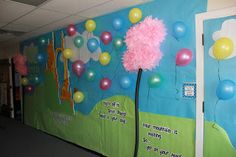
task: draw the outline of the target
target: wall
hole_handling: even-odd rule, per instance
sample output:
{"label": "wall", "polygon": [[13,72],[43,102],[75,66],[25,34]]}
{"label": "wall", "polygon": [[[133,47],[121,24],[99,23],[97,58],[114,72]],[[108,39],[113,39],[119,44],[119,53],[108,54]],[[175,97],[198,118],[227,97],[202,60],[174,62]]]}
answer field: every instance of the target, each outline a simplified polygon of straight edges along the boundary
{"label": "wall", "polygon": [[207,10],[209,11],[221,9],[225,8],[230,7],[236,6],[236,0],[208,0],[208,8]]}
{"label": "wall", "polygon": [[0,59],[6,59],[11,58],[15,56],[15,54],[19,52],[19,43],[10,43],[8,44],[4,44],[4,46],[0,46]]}

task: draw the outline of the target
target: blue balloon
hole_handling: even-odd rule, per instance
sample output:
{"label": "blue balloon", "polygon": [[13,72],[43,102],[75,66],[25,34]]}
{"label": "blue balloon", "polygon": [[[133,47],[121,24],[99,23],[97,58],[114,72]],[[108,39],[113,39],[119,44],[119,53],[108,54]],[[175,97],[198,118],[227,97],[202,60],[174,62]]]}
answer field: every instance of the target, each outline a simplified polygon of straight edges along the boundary
{"label": "blue balloon", "polygon": [[121,18],[115,18],[113,21],[112,25],[115,30],[119,31],[121,28],[122,30],[123,22]]}
{"label": "blue balloon", "polygon": [[220,81],[217,87],[216,92],[217,97],[221,100],[226,100],[230,99],[234,97],[236,93],[236,84],[231,80],[222,80],[224,81]]}
{"label": "blue balloon", "polygon": [[88,40],[87,45],[88,48],[90,52],[92,52],[96,51],[99,46],[99,43],[97,39],[96,38],[92,38]]}
{"label": "blue balloon", "polygon": [[120,80],[120,86],[124,89],[128,89],[131,85],[131,79],[127,76],[123,76]]}
{"label": "blue balloon", "polygon": [[40,52],[40,53],[37,54],[37,59],[38,63],[43,64],[45,64],[47,61],[47,57],[45,53]]}
{"label": "blue balloon", "polygon": [[173,36],[177,39],[181,38],[181,37],[185,36],[186,32],[186,26],[183,22],[179,21],[178,21],[174,23],[173,28]]}

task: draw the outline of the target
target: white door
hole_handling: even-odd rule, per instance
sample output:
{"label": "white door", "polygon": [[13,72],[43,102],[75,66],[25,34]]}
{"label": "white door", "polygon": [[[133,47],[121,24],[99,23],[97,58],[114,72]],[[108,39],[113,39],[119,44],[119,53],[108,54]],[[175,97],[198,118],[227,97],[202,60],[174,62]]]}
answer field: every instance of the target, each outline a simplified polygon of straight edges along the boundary
{"label": "white door", "polygon": [[196,16],[197,48],[197,113],[196,121],[197,119],[196,128],[196,157],[236,157],[236,90],[236,18],[236,7],[227,9],[199,14]]}

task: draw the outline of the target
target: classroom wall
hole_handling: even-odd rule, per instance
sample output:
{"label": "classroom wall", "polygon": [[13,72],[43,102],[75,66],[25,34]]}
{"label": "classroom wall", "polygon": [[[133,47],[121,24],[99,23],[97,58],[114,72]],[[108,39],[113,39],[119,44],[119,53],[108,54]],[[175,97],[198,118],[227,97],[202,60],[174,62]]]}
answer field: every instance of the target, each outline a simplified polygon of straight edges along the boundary
{"label": "classroom wall", "polygon": [[1,43],[0,46],[0,59],[6,59],[14,57],[17,52],[19,52],[19,43],[15,42],[14,43],[6,44],[8,45],[1,46]]}
{"label": "classroom wall", "polygon": [[208,0],[208,11],[216,10],[225,8],[235,6],[236,4],[236,0]]}
{"label": "classroom wall", "polygon": [[[101,42],[98,51],[89,53],[86,43],[89,39],[94,37],[98,40],[103,31],[110,31],[114,39],[120,37],[124,37],[129,28],[133,26],[128,19],[128,14],[131,8],[129,8],[114,13],[95,18],[97,25],[96,29],[92,34],[85,30],[85,21],[76,25],[77,35],[82,36],[85,41],[83,46],[79,48],[74,47],[74,42],[75,37],[69,35],[65,28],[36,37],[25,41],[21,43],[21,52],[27,56],[29,64],[29,74],[27,77],[29,81],[34,87],[35,91],[26,93],[25,97],[24,114],[26,124],[105,155],[114,157],[133,156],[134,140],[134,102],[135,80],[137,73],[128,73],[122,65],[123,54],[127,50],[125,46],[120,49],[116,49],[112,43],[106,45]],[[152,16],[162,20],[166,26],[167,30],[166,41],[160,46],[164,56],[159,66],[151,71],[144,71],[142,77],[140,89],[139,112],[140,110],[140,139],[139,156],[157,156],[157,154],[168,156],[180,157],[182,156],[193,157],[195,149],[195,85],[195,64],[196,60],[195,55],[195,14],[201,13],[206,11],[207,0],[197,1],[190,3],[186,0],[179,0],[174,2],[170,0],[160,0],[138,6],[143,12],[143,17]],[[234,157],[236,152],[227,136],[223,128],[215,134],[213,134],[215,130],[212,126],[214,124],[210,121],[206,121],[207,136],[213,144],[205,143],[204,150],[215,157],[222,156]],[[182,48],[188,48],[194,56],[192,61],[186,66],[178,65],[175,57]],[[187,34],[180,39],[172,32],[174,23],[178,20],[184,21],[187,28]],[[78,77],[73,71],[73,65],[76,59],[81,59],[85,64],[86,73]],[[111,62],[106,66],[100,64],[96,55],[106,50],[111,56]],[[114,30],[111,24],[112,20],[117,17],[122,17],[124,21],[124,25],[120,31]],[[61,53],[64,48],[71,48],[76,52],[74,56],[68,60],[63,59]],[[150,78],[158,73],[161,77],[161,84],[157,89],[150,85]],[[105,77],[110,78],[112,86],[106,90],[99,87],[99,83]],[[131,85],[128,89],[123,87],[119,84],[121,80],[122,76],[128,76],[132,81]],[[85,97],[84,102],[75,102],[73,98],[77,89],[84,93]],[[47,62],[43,64],[38,61],[36,56],[43,53],[47,53],[48,57]],[[92,80],[88,79],[87,74],[88,69],[96,72],[96,77]],[[214,145],[222,146],[222,142],[225,142],[224,149],[218,149]],[[49,43],[40,42],[43,39]],[[172,9],[172,13],[167,11]]]}

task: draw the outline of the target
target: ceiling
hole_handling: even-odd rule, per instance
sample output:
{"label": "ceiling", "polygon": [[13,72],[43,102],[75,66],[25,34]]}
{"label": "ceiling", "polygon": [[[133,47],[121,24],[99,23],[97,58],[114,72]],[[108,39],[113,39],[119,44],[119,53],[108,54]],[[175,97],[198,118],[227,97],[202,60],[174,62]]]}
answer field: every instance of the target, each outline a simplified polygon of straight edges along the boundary
{"label": "ceiling", "polygon": [[64,27],[72,23],[77,23],[89,18],[93,18],[102,15],[135,5],[145,3],[151,0],[0,0],[0,46],[7,44],[14,41],[15,42],[21,41],[31,37],[39,35],[44,33],[49,32],[55,29]]}

